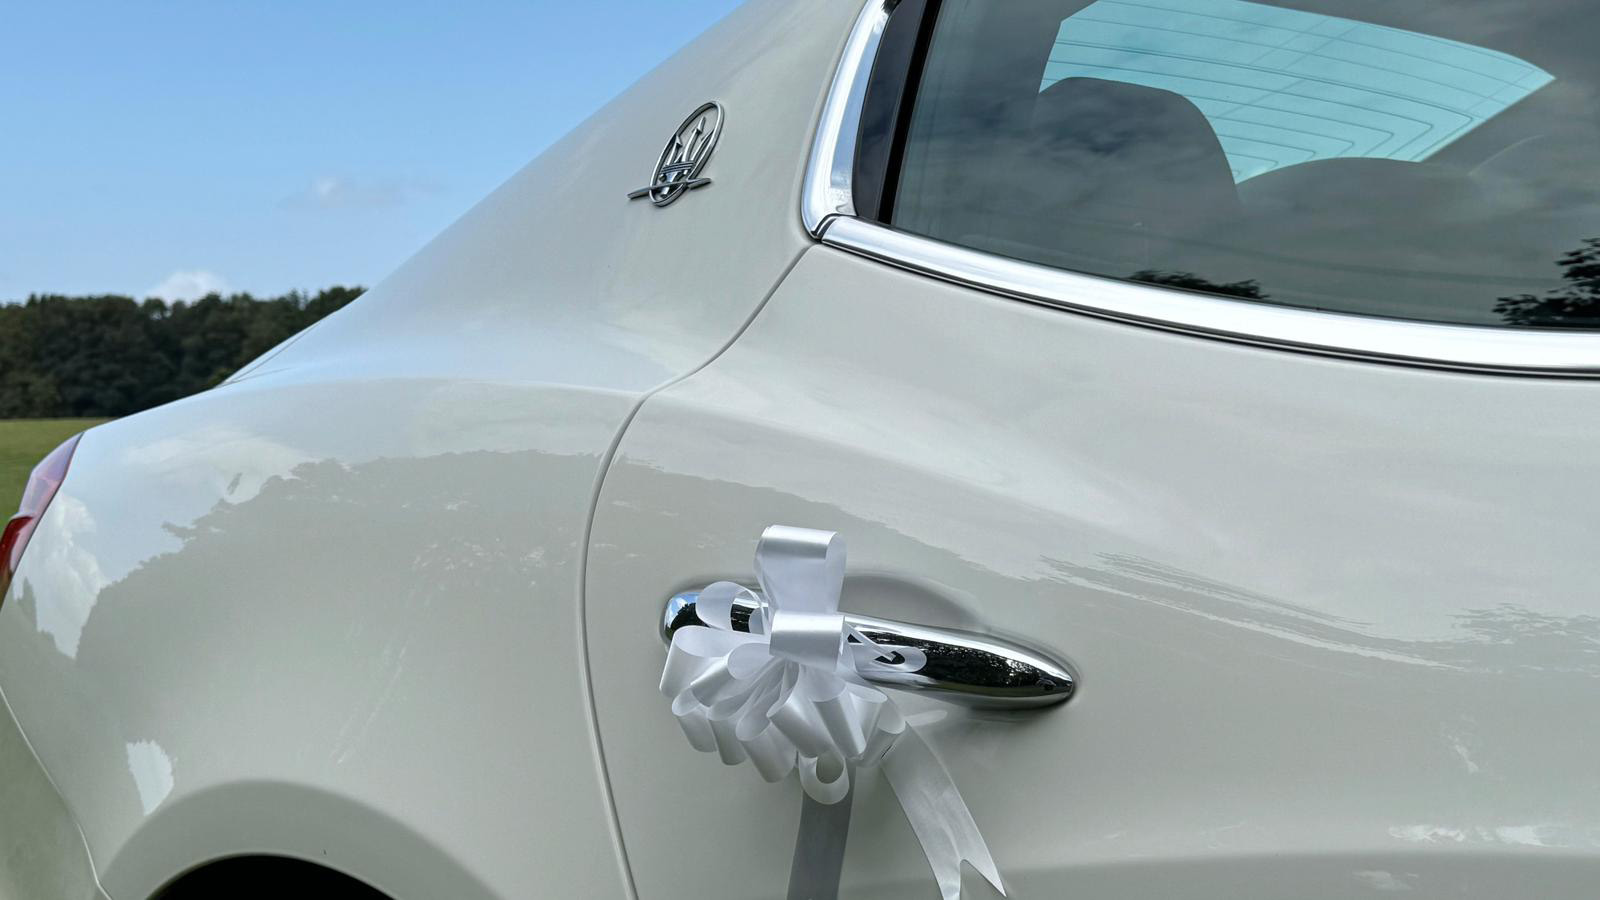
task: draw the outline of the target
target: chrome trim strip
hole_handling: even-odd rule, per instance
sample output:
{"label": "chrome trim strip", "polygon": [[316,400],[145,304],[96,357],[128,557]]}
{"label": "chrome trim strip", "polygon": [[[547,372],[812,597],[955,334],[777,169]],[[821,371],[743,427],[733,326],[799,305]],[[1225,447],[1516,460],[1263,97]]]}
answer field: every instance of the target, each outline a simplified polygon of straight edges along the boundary
{"label": "chrome trim strip", "polygon": [[865,93],[891,5],[887,0],[870,0],[857,19],[843,51],[814,138],[802,194],[802,220],[806,230],[815,237],[820,237],[831,220],[838,216],[855,216],[852,185],[856,140]]}
{"label": "chrome trim strip", "polygon": [[1216,339],[1344,357],[1459,370],[1575,377],[1600,377],[1600,333],[1564,333],[1477,326],[1445,325],[1324,312],[1221,298],[1086,275],[996,256],[894,230],[865,220],[840,218],[829,227],[822,242],[880,261],[957,284],[1106,319]]}
{"label": "chrome trim strip", "polygon": [[869,0],[856,22],[838,66],[814,141],[803,188],[801,217],[808,231],[821,242],[882,262],[964,286],[1108,320],[1211,339],[1342,358],[1468,372],[1574,378],[1600,378],[1600,333],[1439,324],[1326,312],[1222,298],[1080,274],[997,256],[901,232],[855,217],[851,188],[857,131],[866,87],[891,5],[884,0]]}

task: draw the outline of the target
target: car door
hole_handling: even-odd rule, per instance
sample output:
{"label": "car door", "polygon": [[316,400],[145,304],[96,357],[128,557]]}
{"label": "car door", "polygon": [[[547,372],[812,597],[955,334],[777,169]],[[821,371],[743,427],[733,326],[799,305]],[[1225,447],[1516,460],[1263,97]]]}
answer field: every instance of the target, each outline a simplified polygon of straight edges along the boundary
{"label": "car door", "polygon": [[[1600,347],[1586,241],[1600,231],[1595,198],[1578,184],[1596,170],[1592,121],[1557,114],[1597,69],[1572,30],[1593,36],[1592,14],[1562,20],[1561,3],[1531,4],[1517,23],[1441,5],[1141,3],[870,3],[848,38],[800,203],[817,239],[745,332],[707,368],[647,400],[624,435],[598,495],[586,572],[586,636],[600,742],[633,883],[643,899],[786,896],[801,814],[801,789],[692,750],[659,692],[662,602],[719,578],[753,584],[755,541],[771,523],[838,531],[849,547],[842,608],[858,614],[1019,638],[1065,656],[1080,680],[1070,703],[1024,711],[959,707],[911,693],[896,697],[953,776],[1014,896],[1138,898],[1589,897],[1600,874],[1600,724],[1600,620],[1593,555],[1600,490]],[[839,896],[934,898],[937,888],[894,794],[870,771],[857,781]],[[1255,97],[1252,110],[1219,106],[1199,82]],[[1366,132],[1405,121],[1414,141],[1386,144]],[[995,896],[969,871],[964,897]]]}

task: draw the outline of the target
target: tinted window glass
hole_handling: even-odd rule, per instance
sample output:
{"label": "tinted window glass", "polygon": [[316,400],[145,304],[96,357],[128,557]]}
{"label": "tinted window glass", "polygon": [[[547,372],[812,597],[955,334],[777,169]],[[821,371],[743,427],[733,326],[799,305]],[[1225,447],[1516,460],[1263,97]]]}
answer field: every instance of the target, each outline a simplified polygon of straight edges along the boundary
{"label": "tinted window glass", "polygon": [[900,162],[890,222],[894,227],[991,252],[1094,274],[1285,305],[1453,323],[1600,328],[1600,10],[1585,0],[1093,0],[944,0],[935,23]]}

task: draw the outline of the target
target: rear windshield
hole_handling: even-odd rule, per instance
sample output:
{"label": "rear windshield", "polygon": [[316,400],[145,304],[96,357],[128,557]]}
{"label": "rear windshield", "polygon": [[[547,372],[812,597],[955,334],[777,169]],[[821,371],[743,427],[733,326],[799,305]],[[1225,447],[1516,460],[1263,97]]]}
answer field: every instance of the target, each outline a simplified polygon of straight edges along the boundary
{"label": "rear windshield", "polygon": [[1439,322],[1532,327],[1600,328],[1600,6],[1577,0],[1339,0],[1327,2],[1253,2],[1249,0],[943,0],[933,25],[901,157],[888,221],[897,228],[1000,254],[1082,272],[1275,304]]}

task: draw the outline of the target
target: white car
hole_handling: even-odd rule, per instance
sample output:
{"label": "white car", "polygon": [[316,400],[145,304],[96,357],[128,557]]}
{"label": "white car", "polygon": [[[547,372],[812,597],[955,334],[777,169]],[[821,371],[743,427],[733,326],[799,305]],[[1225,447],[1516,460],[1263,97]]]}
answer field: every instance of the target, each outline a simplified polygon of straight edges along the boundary
{"label": "white car", "polygon": [[[751,585],[757,537],[775,523],[838,533],[850,546],[842,603],[857,625],[927,652],[892,694],[958,786],[1011,896],[1039,898],[1594,898],[1600,889],[1600,209],[1600,14],[1577,0],[752,0],[551,148],[367,295],[206,393],[90,430],[43,465],[6,542],[0,658],[0,897],[140,900],[241,894],[414,898],[933,898],[941,895],[906,814],[880,777],[860,771],[844,828],[800,827],[815,811],[792,776],[773,785],[690,747],[659,688],[669,634],[694,620],[692,592],[722,578]],[[835,838],[836,872],[806,889],[792,863],[816,838]],[[595,40],[649,40],[644,20]],[[964,897],[998,896],[969,870]]]}

